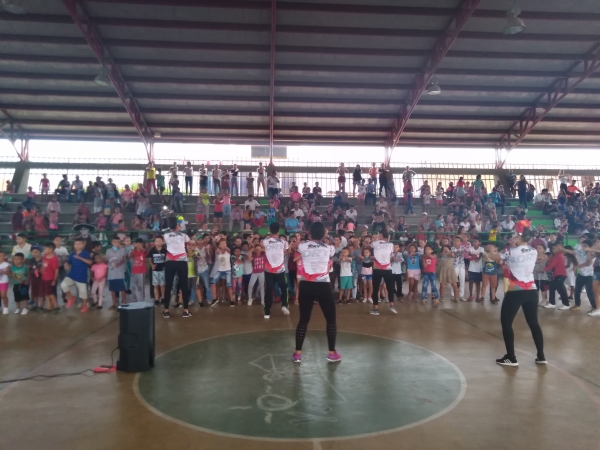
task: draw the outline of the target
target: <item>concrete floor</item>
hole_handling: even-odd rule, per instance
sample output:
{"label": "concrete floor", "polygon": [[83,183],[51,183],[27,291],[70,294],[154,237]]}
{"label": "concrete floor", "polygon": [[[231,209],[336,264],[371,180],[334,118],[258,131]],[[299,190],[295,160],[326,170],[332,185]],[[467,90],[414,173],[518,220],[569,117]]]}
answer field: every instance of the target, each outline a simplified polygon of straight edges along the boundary
{"label": "concrete floor", "polygon": [[[447,299],[439,309],[413,303],[399,303],[397,316],[390,314],[384,304],[380,317],[369,316],[367,304],[339,305],[338,310],[339,330],[401,340],[419,346],[443,356],[456,365],[466,379],[466,392],[463,399],[451,410],[433,420],[397,432],[340,440],[311,440],[286,442],[230,437],[210,433],[167,420],[148,409],[134,394],[135,374],[119,373],[89,377],[81,376],[5,384],[0,391],[0,449],[12,450],[29,449],[179,449],[228,449],[267,450],[284,448],[292,450],[433,449],[552,449],[587,450],[600,449],[600,321],[581,312],[539,310],[546,345],[547,367],[534,365],[534,345],[522,315],[518,316],[514,324],[519,369],[498,367],[493,360],[505,354],[499,322],[500,306],[450,303]],[[0,316],[0,378],[4,380],[32,375],[79,371],[110,362],[110,354],[117,344],[118,315],[105,309],[82,315],[75,309],[57,316],[40,314]],[[168,321],[157,316],[157,355],[202,339],[252,331],[295,329],[298,308],[292,307],[292,316],[284,317],[276,308],[269,322],[262,318],[260,306],[218,307],[198,309],[192,318],[183,320],[178,309]],[[324,324],[319,309],[315,308],[309,333],[323,334]],[[366,384],[386,375],[386,359],[381,359]],[[349,364],[353,357],[353,348],[340,347],[339,351]],[[166,380],[168,387],[174,391],[186,390]],[[280,353],[292,353],[293,348],[286,343]],[[215,382],[206,389],[221,389],[220,383]]]}

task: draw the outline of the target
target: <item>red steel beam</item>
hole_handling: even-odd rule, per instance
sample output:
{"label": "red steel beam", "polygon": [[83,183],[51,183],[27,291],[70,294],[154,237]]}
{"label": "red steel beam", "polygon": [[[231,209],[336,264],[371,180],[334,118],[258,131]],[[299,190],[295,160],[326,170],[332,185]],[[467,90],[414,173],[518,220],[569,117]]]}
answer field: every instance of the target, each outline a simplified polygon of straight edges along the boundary
{"label": "red steel beam", "polygon": [[401,108],[394,127],[390,133],[386,146],[386,166],[390,164],[393,149],[399,141],[408,121],[427,86],[444,57],[458,36],[464,26],[479,4],[481,0],[463,0],[456,13],[447,27],[443,36],[437,40],[430,58],[424,68],[422,74],[417,75],[414,85],[407,98],[406,102]]}
{"label": "red steel beam", "polygon": [[121,100],[135,127],[145,147],[148,158],[151,162],[151,150],[150,145],[153,135],[146,123],[144,118],[123,77],[119,69],[114,63],[108,50],[105,46],[101,36],[91,21],[81,1],[79,0],[63,0],[63,3],[66,7],[72,19],[81,31],[100,64],[104,67],[108,66],[107,74],[117,94]]}
{"label": "red steel beam", "polygon": [[[497,167],[502,169],[509,153],[522,143],[535,126],[544,119],[548,122],[557,118],[547,118],[548,114],[568,95],[576,91],[576,87],[588,78],[600,68],[600,41],[592,47],[583,60],[575,62],[569,69],[564,76],[556,80],[548,89],[547,93],[541,95],[536,101],[534,106],[526,109],[518,120],[514,122],[502,136],[496,145]],[[581,63],[583,64],[583,72],[574,72]],[[504,156],[501,151],[505,151]]]}
{"label": "red steel beam", "polygon": [[276,21],[277,15],[277,4],[276,0],[271,0],[271,19],[270,64],[270,115],[269,119],[270,139],[269,144],[270,160],[270,164],[273,165],[273,156],[274,148],[273,144],[274,138],[274,117],[275,95],[275,66],[276,44],[276,39],[277,25]]}

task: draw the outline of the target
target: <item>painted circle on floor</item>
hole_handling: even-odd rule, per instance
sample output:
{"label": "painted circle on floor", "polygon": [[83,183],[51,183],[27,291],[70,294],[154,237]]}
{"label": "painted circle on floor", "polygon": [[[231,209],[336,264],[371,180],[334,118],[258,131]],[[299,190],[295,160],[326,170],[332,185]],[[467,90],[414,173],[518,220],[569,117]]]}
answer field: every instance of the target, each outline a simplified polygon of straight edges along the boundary
{"label": "painted circle on floor", "polygon": [[326,362],[327,342],[323,330],[309,330],[304,346],[302,364],[291,363],[291,356],[295,343],[294,330],[261,331],[223,336],[200,341],[175,349],[158,358],[154,369],[137,376],[136,392],[141,401],[158,414],[168,419],[205,431],[248,438],[293,440],[314,439],[338,439],[394,431],[428,421],[450,410],[461,400],[466,388],[464,377],[456,366],[437,354],[406,342],[355,333],[338,333],[337,346],[344,359],[340,364]]}

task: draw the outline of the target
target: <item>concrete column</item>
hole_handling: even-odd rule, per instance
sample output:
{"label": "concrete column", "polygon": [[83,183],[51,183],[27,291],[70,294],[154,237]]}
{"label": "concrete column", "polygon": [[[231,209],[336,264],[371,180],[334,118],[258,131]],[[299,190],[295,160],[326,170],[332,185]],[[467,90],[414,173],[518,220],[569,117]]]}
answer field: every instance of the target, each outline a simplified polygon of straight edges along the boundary
{"label": "concrete column", "polygon": [[12,181],[15,187],[15,192],[19,194],[23,194],[27,192],[28,187],[30,170],[28,162],[20,162],[16,164],[15,170]]}

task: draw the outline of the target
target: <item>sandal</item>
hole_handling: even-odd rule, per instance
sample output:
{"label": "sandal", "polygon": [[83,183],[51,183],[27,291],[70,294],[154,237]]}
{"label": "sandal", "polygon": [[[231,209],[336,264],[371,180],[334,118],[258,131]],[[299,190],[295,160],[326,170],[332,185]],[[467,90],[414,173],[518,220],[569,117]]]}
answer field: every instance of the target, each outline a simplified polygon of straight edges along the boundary
{"label": "sandal", "polygon": [[436,299],[432,302],[433,307],[434,306],[435,307],[439,305],[440,304],[440,300]]}
{"label": "sandal", "polygon": [[457,298],[452,298],[452,301],[456,303],[460,302],[459,301],[459,299]]}
{"label": "sandal", "polygon": [[114,305],[113,305],[108,308],[108,309],[112,311],[112,310],[116,310],[118,308]]}
{"label": "sandal", "polygon": [[467,301],[472,302],[473,301],[473,297],[471,296],[469,296],[467,300]]}

